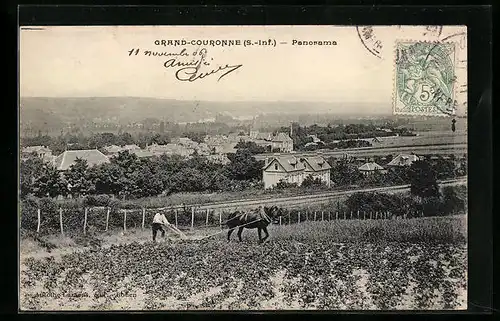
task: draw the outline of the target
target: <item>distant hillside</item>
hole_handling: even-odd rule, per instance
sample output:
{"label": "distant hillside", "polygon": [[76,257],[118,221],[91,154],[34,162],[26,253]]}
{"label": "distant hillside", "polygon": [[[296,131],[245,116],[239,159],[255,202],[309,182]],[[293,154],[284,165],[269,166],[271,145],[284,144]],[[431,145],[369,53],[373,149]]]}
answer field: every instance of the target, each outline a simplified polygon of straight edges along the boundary
{"label": "distant hillside", "polygon": [[391,112],[388,108],[375,108],[358,104],[291,102],[204,102],[132,97],[60,98],[26,97],[20,99],[20,112],[22,124],[32,123],[33,124],[46,122],[48,126],[64,123],[81,123],[93,121],[97,119],[115,119],[118,123],[139,122],[147,118],[164,118],[171,122],[195,122],[202,119],[214,118],[219,114],[223,114],[238,117],[256,115],[263,113],[282,114],[299,114],[332,113],[340,115],[351,115],[353,110],[370,110],[370,115],[381,115],[380,110]]}

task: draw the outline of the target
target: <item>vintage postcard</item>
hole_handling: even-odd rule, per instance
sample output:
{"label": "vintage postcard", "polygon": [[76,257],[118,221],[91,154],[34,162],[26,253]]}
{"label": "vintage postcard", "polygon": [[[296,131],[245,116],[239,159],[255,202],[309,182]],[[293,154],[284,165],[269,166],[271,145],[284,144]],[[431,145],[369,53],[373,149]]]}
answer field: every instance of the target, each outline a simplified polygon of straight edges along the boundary
{"label": "vintage postcard", "polygon": [[20,97],[19,102],[19,247],[19,306],[21,311],[118,310],[461,310],[467,309],[467,28],[462,26],[290,26],[68,26],[20,27],[19,42]]}

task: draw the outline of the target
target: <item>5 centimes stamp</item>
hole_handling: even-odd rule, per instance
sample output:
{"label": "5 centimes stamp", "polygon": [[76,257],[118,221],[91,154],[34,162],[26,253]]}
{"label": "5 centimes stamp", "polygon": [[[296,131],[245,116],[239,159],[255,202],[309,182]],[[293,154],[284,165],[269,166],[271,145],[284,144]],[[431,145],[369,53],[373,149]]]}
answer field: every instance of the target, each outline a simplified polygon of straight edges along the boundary
{"label": "5 centimes stamp", "polygon": [[455,80],[455,43],[448,43],[417,41],[396,41],[395,60],[394,94],[393,109],[394,114],[399,114],[427,116],[440,116],[453,114],[457,104],[454,98]]}

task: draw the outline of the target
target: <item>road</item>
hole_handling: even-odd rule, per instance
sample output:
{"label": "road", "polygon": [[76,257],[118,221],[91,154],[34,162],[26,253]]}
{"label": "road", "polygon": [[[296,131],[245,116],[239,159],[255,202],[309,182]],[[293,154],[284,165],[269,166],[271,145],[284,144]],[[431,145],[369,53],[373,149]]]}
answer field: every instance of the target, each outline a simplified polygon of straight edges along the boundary
{"label": "road", "polygon": [[[398,185],[396,186],[378,187],[357,189],[342,191],[335,191],[326,193],[322,193],[289,197],[258,199],[245,200],[229,201],[221,203],[211,203],[195,206],[196,209],[201,211],[205,210],[228,211],[248,209],[253,209],[261,205],[266,206],[273,206],[271,205],[284,206],[290,208],[307,205],[312,203],[316,204],[325,203],[360,192],[374,192],[399,193],[409,191],[410,185]],[[467,184],[467,176],[459,179],[447,180],[439,182],[439,186],[446,186],[463,185]]]}
{"label": "road", "polygon": [[[441,154],[446,154],[463,155],[467,154],[467,144],[447,144],[443,145],[412,146],[388,147],[372,147],[349,149],[313,152],[282,153],[278,155],[285,156],[285,155],[294,156],[308,156],[320,154],[326,157],[336,157],[341,158],[347,155],[355,157],[362,157],[385,156],[391,154],[395,156],[402,153],[414,153],[418,155]],[[278,154],[259,154],[254,156],[258,160],[263,160],[268,157],[271,157]]]}

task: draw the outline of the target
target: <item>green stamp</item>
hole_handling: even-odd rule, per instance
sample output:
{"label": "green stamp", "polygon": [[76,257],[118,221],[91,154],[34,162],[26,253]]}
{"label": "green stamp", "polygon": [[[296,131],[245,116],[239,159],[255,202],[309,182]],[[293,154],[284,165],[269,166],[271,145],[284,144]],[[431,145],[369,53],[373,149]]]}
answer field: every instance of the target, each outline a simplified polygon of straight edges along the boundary
{"label": "green stamp", "polygon": [[400,41],[396,43],[395,60],[395,82],[393,106],[393,113],[401,115],[442,116],[454,115],[457,104],[454,93],[455,73],[455,43],[436,43],[413,41]]}

